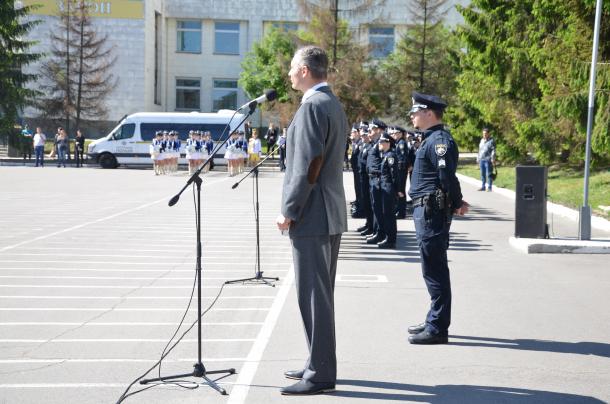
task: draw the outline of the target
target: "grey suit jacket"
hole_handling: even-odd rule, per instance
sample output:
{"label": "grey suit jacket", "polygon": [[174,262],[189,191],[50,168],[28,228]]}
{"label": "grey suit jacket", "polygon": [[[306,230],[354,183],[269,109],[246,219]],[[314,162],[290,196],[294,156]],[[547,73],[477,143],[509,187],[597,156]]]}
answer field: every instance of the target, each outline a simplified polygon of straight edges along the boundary
{"label": "grey suit jacket", "polygon": [[348,122],[341,104],[328,87],[322,87],[299,107],[288,129],[286,148],[286,169],[283,187],[281,213],[292,221],[289,233],[291,237],[341,234],[347,230],[347,221],[346,202],[343,185],[343,161],[346,137],[348,133]]}

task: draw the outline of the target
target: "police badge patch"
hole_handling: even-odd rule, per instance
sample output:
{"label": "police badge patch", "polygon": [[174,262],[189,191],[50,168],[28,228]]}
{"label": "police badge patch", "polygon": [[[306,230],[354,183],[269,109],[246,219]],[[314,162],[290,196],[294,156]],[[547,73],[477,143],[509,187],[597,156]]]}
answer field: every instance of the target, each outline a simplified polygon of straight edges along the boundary
{"label": "police badge patch", "polygon": [[388,160],[387,159],[389,165],[393,165],[394,163],[394,159],[393,157],[389,157]]}
{"label": "police badge patch", "polygon": [[447,151],[447,145],[445,144],[436,144],[435,147],[435,151],[437,155],[441,157],[445,155]]}

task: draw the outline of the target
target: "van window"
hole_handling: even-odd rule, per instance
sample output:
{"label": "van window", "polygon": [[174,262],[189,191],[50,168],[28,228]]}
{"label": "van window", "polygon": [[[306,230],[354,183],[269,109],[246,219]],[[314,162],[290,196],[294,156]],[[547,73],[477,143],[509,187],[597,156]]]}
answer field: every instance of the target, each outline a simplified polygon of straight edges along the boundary
{"label": "van window", "polygon": [[216,141],[219,140],[222,133],[226,125],[224,124],[189,123],[141,123],[140,126],[141,138],[145,141],[152,141],[155,135],[156,131],[170,131],[174,130],[179,132],[179,138],[184,141],[188,138],[189,130],[210,131],[212,135],[212,139]]}
{"label": "van window", "polygon": [[113,139],[118,140],[125,139],[133,137],[135,130],[135,123],[130,123],[128,124],[123,124],[114,134]]}

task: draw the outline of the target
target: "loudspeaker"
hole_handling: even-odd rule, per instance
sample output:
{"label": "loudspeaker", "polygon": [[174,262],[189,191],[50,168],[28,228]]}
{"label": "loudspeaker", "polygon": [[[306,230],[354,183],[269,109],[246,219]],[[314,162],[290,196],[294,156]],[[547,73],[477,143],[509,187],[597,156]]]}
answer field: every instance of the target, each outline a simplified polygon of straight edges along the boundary
{"label": "loudspeaker", "polygon": [[547,202],[547,167],[541,166],[516,166],[516,192],[515,215],[515,237],[528,238],[548,238],[547,214],[546,210]]}

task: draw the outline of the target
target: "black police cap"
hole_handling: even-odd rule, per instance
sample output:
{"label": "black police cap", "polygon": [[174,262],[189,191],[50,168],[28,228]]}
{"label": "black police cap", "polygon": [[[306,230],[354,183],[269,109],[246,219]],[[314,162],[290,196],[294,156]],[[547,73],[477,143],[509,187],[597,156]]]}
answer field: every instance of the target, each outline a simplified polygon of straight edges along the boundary
{"label": "black police cap", "polygon": [[412,100],[413,104],[409,114],[412,114],[418,111],[423,109],[427,109],[439,111],[443,111],[447,107],[447,103],[437,96],[433,95],[424,94],[416,92],[412,92]]}
{"label": "black police cap", "polygon": [[365,128],[369,129],[368,128],[369,124],[368,121],[361,121],[359,125],[359,127],[360,129]]}
{"label": "black police cap", "polygon": [[379,140],[381,142],[388,142],[392,145],[394,145],[394,140],[389,134],[384,132],[380,137]]}
{"label": "black police cap", "polygon": [[359,127],[355,125],[354,125],[351,130],[351,132],[357,132],[359,131]]}
{"label": "black police cap", "polygon": [[371,121],[370,126],[371,128],[375,128],[386,129],[387,127],[387,126],[384,122],[377,118],[375,118]]}

